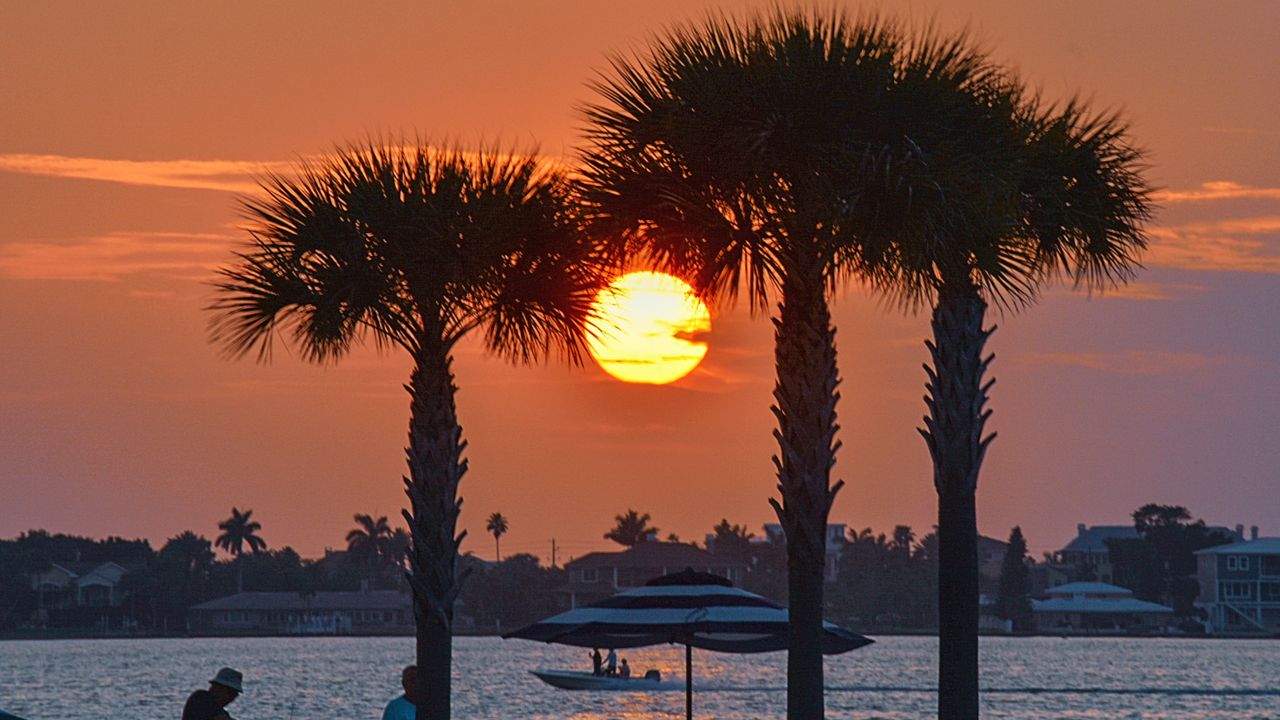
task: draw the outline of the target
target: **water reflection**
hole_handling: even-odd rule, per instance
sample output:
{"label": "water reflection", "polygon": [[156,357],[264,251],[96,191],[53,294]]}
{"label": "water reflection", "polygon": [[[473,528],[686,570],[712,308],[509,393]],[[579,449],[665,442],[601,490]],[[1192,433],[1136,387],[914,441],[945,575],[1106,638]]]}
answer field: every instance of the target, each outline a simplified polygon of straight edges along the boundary
{"label": "water reflection", "polygon": [[[242,718],[378,718],[384,704],[398,693],[399,669],[413,658],[412,638],[271,638],[0,642],[0,708],[34,720],[114,717],[176,718],[188,693],[204,685],[218,667],[229,664],[245,672],[247,692],[229,709]],[[983,638],[984,717],[1023,720],[1034,718],[1116,718],[1224,720],[1280,718],[1280,643],[1265,641]],[[581,649],[488,638],[462,638],[455,641],[454,717],[470,719],[605,720],[684,716],[684,692],[575,692],[552,689],[527,672],[533,668],[590,669]],[[902,720],[927,717],[934,713],[935,639],[886,636],[868,648],[826,660],[827,716],[835,718]],[[695,714],[699,717],[740,720],[785,716],[785,653],[745,656],[694,651]],[[683,681],[684,659],[682,646],[623,651],[638,675],[657,667],[666,679]]]}

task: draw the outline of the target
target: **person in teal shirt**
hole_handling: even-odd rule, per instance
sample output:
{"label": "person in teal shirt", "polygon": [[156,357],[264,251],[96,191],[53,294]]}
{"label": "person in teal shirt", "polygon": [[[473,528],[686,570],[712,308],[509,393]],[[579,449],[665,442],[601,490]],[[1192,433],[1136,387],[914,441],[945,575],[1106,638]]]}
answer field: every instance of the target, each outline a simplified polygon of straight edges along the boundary
{"label": "person in teal shirt", "polygon": [[410,698],[416,697],[417,685],[417,670],[416,665],[408,665],[403,669],[401,679],[404,694],[390,701],[387,705],[382,716],[382,720],[416,720],[417,707]]}

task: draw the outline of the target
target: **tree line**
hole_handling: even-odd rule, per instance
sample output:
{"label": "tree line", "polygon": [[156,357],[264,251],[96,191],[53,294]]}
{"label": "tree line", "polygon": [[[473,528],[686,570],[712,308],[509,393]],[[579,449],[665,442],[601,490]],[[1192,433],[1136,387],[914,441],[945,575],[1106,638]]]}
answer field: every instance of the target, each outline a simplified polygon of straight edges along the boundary
{"label": "tree line", "polygon": [[[213,540],[189,531],[178,534],[155,551],[148,541],[111,537],[104,540],[32,530],[12,540],[0,540],[0,631],[33,625],[37,616],[45,627],[85,628],[106,619],[111,628],[157,633],[183,632],[189,606],[239,591],[354,591],[364,589],[407,589],[405,578],[409,534],[381,517],[357,513],[345,538],[346,551],[306,560],[290,547],[270,549],[250,511],[234,508]],[[827,581],[825,618],[860,631],[933,631],[937,630],[938,537],[935,530],[919,535],[910,526],[900,525],[885,533],[868,528],[850,529],[839,552],[838,573]],[[1133,591],[1138,598],[1171,606],[1179,617],[1192,622],[1200,613],[1192,604],[1198,592],[1194,551],[1232,540],[1213,531],[1182,506],[1147,504],[1131,513],[1137,537],[1108,541],[1114,582]],[[461,559],[471,577],[459,597],[460,613],[472,631],[486,632],[522,626],[565,609],[566,572],[526,553],[501,557],[499,540],[511,527],[505,515],[494,512],[485,523],[495,542],[493,562],[468,553]],[[786,542],[765,541],[743,525],[720,520],[703,547],[720,558],[741,562],[746,568],[742,587],[785,605],[787,598]],[[90,608],[58,605],[59,597],[40,597],[31,580],[59,562],[80,566],[113,561],[129,571],[122,582],[123,604],[113,608]],[[1012,528],[999,572],[979,579],[984,594],[992,598],[994,615],[1011,621],[1014,631],[1031,631],[1032,568],[1036,566],[1020,527]],[[672,533],[661,539],[649,513],[627,509],[602,536],[627,549],[649,541],[680,542]],[[1094,567],[1054,565],[1072,581],[1097,580]]]}
{"label": "tree line", "polygon": [[[142,632],[182,632],[186,626],[186,612],[192,605],[245,590],[308,592],[403,588],[404,559],[409,542],[405,530],[390,528],[386,517],[355,514],[353,527],[346,535],[346,550],[322,558],[304,559],[292,547],[270,548],[250,510],[232,509],[230,517],[217,525],[220,532],[213,539],[189,530],[171,537],[157,550],[146,540],[110,537],[103,540],[33,529],[11,540],[0,540],[0,631],[27,627],[82,628],[99,625]],[[118,589],[123,601],[117,606],[84,606],[75,601],[74,588],[39,590],[37,580],[57,563],[79,573],[105,562],[113,562],[127,570]],[[219,558],[214,549],[222,549],[228,557]]]}

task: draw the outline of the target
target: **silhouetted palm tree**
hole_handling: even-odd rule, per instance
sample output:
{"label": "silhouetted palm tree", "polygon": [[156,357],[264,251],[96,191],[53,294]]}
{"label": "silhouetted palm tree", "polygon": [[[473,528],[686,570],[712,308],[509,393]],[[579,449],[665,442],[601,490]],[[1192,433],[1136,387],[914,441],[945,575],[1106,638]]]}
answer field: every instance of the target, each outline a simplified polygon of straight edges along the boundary
{"label": "silhouetted palm tree", "polygon": [[391,560],[392,553],[390,545],[393,535],[386,516],[373,517],[366,514],[357,514],[352,517],[358,525],[347,534],[348,553],[354,558],[363,562],[371,580],[375,566],[380,566]]}
{"label": "silhouetted palm tree", "polygon": [[284,331],[307,359],[319,363],[336,361],[367,336],[380,348],[401,347],[414,361],[408,384],[411,406],[406,489],[412,510],[404,512],[411,530],[410,579],[414,590],[420,691],[419,718],[449,718],[453,606],[465,573],[459,569],[458,486],[467,468],[465,446],[456,412],[453,354],[459,340],[479,332],[485,349],[519,363],[532,363],[554,350],[575,364],[583,359],[583,332],[596,291],[602,286],[593,252],[568,204],[564,176],[533,159],[490,152],[469,155],[457,150],[441,152],[403,142],[348,147],[321,161],[302,163],[295,177],[270,176],[263,184],[264,196],[243,201],[255,245],[221,273],[213,338],[238,356],[253,350],[266,359],[278,329]]}
{"label": "silhouetted palm tree", "polygon": [[508,521],[500,512],[494,512],[488,518],[486,528],[495,538],[495,561],[501,562],[500,545],[500,537],[508,531]]}
{"label": "silhouetted palm tree", "polygon": [[623,238],[666,270],[688,278],[703,296],[731,301],[744,290],[754,312],[780,300],[774,320],[776,373],[773,411],[778,420],[776,465],[782,502],[770,499],[786,535],[791,636],[788,651],[788,717],[795,720],[823,717],[822,620],[826,525],[833,499],[843,483],[829,478],[839,444],[835,439],[838,374],[828,295],[840,282],[875,265],[891,248],[881,233],[870,232],[900,210],[882,199],[895,186],[897,161],[909,148],[896,124],[904,109],[892,107],[886,96],[897,78],[893,60],[901,42],[892,28],[872,19],[852,26],[842,17],[825,19],[780,13],[739,23],[721,18],[668,34],[643,61],[614,60],[613,77],[596,86],[603,100],[588,108],[590,146],[584,157],[583,196],[604,236]]}
{"label": "silhouetted palm tree", "polygon": [[649,535],[658,532],[658,528],[649,526],[650,516],[647,512],[642,514],[629,508],[626,513],[615,517],[615,527],[603,536],[626,547],[631,547],[647,541]]}
{"label": "silhouetted palm tree", "polygon": [[1127,130],[1115,116],[1090,116],[1078,102],[1048,109],[1024,91],[1017,81],[999,72],[957,72],[967,64],[980,68],[987,60],[962,37],[931,46],[910,59],[907,88],[917,111],[902,127],[920,149],[902,175],[918,213],[930,219],[926,233],[901,233],[892,269],[875,277],[878,286],[911,307],[932,306],[933,339],[926,342],[933,363],[926,367],[927,412],[921,432],[931,454],[938,497],[939,609],[939,716],[946,719],[978,717],[978,610],[979,572],[975,499],[980,467],[994,434],[985,435],[989,381],[984,376],[993,358],[983,349],[994,328],[984,327],[989,299],[1011,313],[1033,304],[1042,286],[1064,275],[1077,286],[1098,291],[1131,279],[1146,241],[1141,228],[1149,216],[1148,189],[1140,174],[1140,154],[1126,139]]}
{"label": "silhouetted palm tree", "polygon": [[246,544],[254,554],[264,551],[268,545],[256,532],[262,529],[260,523],[251,520],[252,510],[247,510],[242,514],[233,506],[231,517],[219,523],[218,528],[224,532],[215,539],[215,546],[224,550],[231,555],[236,566],[237,593],[243,592],[243,569],[237,561]]}
{"label": "silhouetted palm tree", "polygon": [[390,558],[397,568],[403,570],[407,565],[408,561],[407,557],[411,547],[411,537],[409,533],[402,528],[395,528],[393,531],[388,543]]}

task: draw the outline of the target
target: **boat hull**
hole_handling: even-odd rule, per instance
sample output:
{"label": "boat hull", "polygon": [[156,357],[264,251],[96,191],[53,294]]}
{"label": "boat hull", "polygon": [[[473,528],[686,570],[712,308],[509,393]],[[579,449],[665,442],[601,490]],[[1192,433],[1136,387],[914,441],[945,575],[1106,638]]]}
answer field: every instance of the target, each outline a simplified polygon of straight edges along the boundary
{"label": "boat hull", "polygon": [[544,682],[555,687],[568,690],[646,691],[674,689],[679,684],[642,677],[635,677],[627,679],[616,677],[597,676],[586,672],[551,670],[533,670],[529,672]]}

